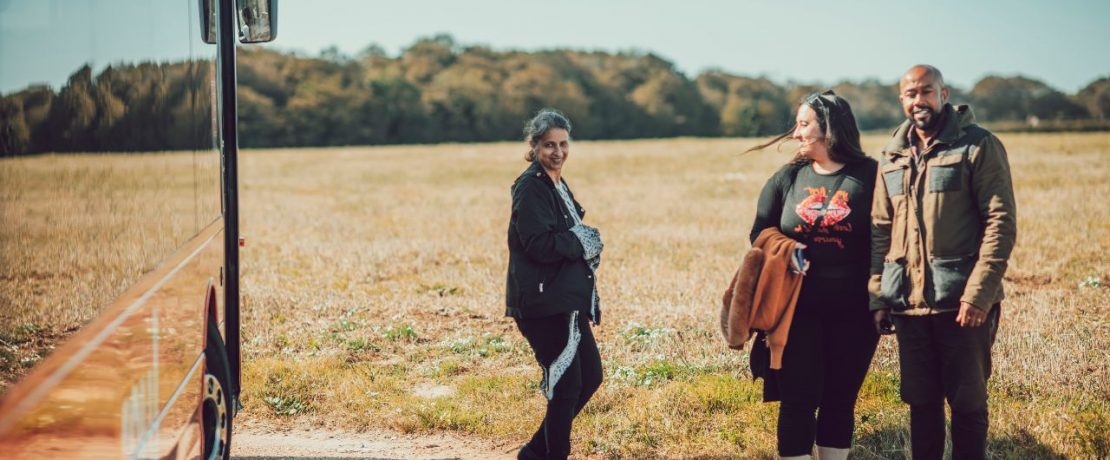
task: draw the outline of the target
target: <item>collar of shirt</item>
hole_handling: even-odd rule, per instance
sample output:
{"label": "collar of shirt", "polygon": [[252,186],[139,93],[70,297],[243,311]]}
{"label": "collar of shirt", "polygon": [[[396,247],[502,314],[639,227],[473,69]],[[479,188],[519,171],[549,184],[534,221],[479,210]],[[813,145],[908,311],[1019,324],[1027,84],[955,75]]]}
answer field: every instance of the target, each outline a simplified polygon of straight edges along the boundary
{"label": "collar of shirt", "polygon": [[917,131],[911,124],[911,126],[907,133],[907,141],[912,157],[916,160],[921,152],[925,146],[920,145],[921,141],[917,135]]}
{"label": "collar of shirt", "polygon": [[947,121],[947,103],[945,107],[939,114],[940,118],[936,123],[937,131],[929,141],[923,143],[917,134],[917,129],[911,124],[910,128],[907,133],[907,142],[909,146],[911,154],[914,159],[919,159],[920,154],[936,143]]}

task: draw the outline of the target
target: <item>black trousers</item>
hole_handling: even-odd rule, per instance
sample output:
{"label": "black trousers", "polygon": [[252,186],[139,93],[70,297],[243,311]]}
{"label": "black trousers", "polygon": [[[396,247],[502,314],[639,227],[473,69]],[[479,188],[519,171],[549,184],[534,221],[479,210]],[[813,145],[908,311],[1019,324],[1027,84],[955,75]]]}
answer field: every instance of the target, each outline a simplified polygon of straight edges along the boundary
{"label": "black trousers", "polygon": [[782,369],[775,371],[780,399],[778,426],[778,451],[781,456],[811,455],[814,443],[824,447],[851,448],[854,427],[854,410],[858,394],[870,365],[879,338],[871,320],[865,282],[819,282],[806,279],[799,297],[783,356]]}
{"label": "black trousers", "polygon": [[[545,417],[526,447],[544,459],[566,459],[570,452],[570,434],[573,420],[600,386],[603,374],[601,358],[586,314],[579,313],[577,322],[581,336],[574,358],[554,387],[552,398],[548,400]],[[567,345],[569,336],[569,315],[556,315],[550,317],[531,319],[516,319],[517,326],[534,351],[537,360],[544,369],[549,368]]]}
{"label": "black trousers", "polygon": [[914,460],[941,459],[945,448],[945,421],[944,402],[947,401],[952,413],[951,428],[954,460],[985,458],[988,426],[987,381],[991,373],[991,350],[999,322],[1001,306],[996,304],[989,313],[984,324],[976,327],[960,327],[955,320],[958,312],[952,312],[923,316],[893,315],[899,347],[899,355],[901,378],[901,398],[911,407],[911,449]]}

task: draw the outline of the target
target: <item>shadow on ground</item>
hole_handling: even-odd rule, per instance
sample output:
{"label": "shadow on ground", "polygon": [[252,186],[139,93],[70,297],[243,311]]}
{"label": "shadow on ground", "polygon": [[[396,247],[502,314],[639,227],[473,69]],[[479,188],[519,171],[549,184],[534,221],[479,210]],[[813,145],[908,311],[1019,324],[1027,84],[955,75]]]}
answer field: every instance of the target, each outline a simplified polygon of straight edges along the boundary
{"label": "shadow on ground", "polygon": [[[988,439],[987,458],[999,460],[1067,460],[1066,456],[1055,451],[1051,447],[1039,442],[1028,430],[1021,430],[1013,436],[992,436]],[[857,440],[853,453],[853,459],[880,460],[911,459],[908,429],[890,427],[866,435]],[[947,456],[951,455],[949,444]]]}

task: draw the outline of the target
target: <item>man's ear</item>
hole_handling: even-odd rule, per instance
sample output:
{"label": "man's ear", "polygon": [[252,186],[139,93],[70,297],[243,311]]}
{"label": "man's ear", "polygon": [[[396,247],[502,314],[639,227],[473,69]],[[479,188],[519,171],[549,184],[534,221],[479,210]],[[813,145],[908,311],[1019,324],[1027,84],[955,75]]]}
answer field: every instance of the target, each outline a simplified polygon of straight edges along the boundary
{"label": "man's ear", "polygon": [[942,105],[948,102],[950,93],[948,87],[944,87],[941,92],[942,98],[942,102],[941,100]]}

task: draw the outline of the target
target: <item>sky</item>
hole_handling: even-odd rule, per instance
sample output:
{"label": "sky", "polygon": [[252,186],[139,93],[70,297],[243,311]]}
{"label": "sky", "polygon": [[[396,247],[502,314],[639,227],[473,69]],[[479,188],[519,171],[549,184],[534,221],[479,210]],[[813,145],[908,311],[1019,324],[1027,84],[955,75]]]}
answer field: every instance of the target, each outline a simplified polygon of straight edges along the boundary
{"label": "sky", "polygon": [[95,73],[112,63],[131,62],[152,56],[159,56],[162,62],[180,61],[202,51],[203,46],[215,51],[214,45],[206,45],[199,41],[200,32],[198,2],[191,0],[0,0],[0,93],[6,94],[37,83],[46,83],[57,90],[81,65],[90,64]]}
{"label": "sky", "polygon": [[[967,89],[984,75],[1025,75],[1072,94],[1093,80],[1110,76],[1110,0],[1001,1],[945,0],[926,2],[877,1],[663,0],[575,0],[540,2],[496,0],[449,1],[437,0],[280,0],[278,41],[265,46],[315,55],[331,45],[350,56],[375,43],[393,57],[419,38],[446,32],[462,45],[484,45],[500,50],[561,49],[653,52],[669,60],[691,78],[710,67],[746,76],[764,76],[782,84],[788,81],[831,84],[843,80],[875,79],[891,83],[907,68],[916,63],[932,63],[944,72],[947,82]],[[167,61],[205,51],[196,41],[200,26],[170,19],[195,13],[195,0],[7,0],[0,0],[0,92],[6,93],[39,81],[56,87],[91,55],[94,70],[159,49]],[[116,40],[87,32],[90,23],[117,35]],[[109,15],[103,4],[126,6]],[[190,34],[194,43],[184,43],[179,37]]]}
{"label": "sky", "polygon": [[451,34],[458,43],[486,45],[498,49],[566,48],[613,51],[634,49],[654,52],[674,63],[691,79],[704,69],[717,68],[746,76],[766,76],[780,83],[788,80],[825,83],[871,78],[894,82],[906,68],[918,63],[930,63],[942,69],[948,82],[968,88],[982,76],[1023,74],[1040,80],[1071,94],[1099,77],[1110,76],[1110,0],[999,1],[949,0],[923,2],[886,1],[654,0],[579,0],[540,2],[487,0],[451,1],[281,0],[278,48],[315,53],[333,44],[349,55],[375,42],[393,56],[420,37],[442,32]]}

